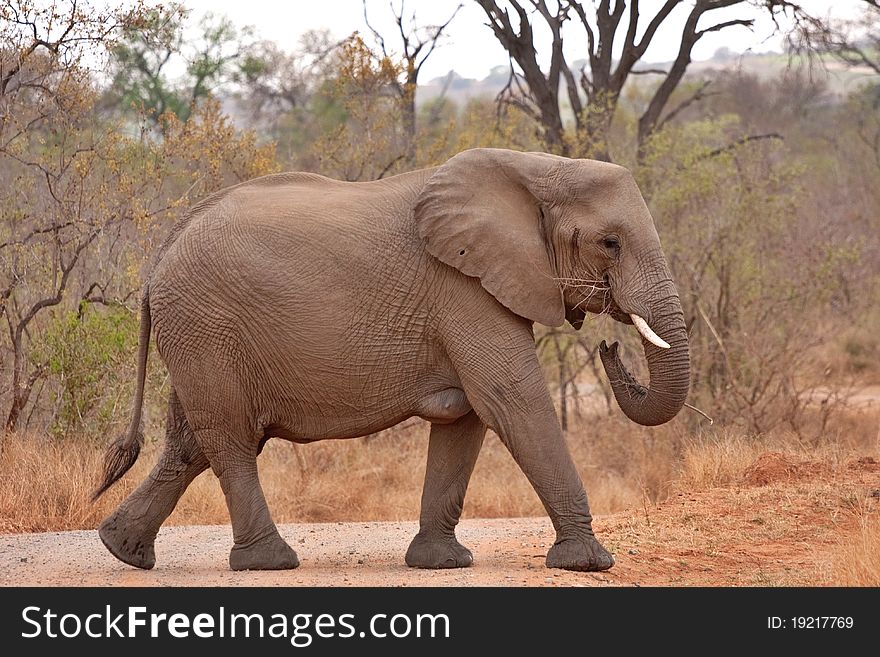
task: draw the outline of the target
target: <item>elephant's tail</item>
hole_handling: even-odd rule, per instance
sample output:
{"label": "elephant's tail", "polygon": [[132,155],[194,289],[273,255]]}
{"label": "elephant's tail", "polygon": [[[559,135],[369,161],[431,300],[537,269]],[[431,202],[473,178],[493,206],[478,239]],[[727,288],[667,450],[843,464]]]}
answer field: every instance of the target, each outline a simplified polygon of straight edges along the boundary
{"label": "elephant's tail", "polygon": [[151,330],[151,320],[148,288],[145,288],[141,303],[140,326],[138,349],[137,378],[137,385],[132,418],[126,433],[120,436],[109,445],[105,453],[103,480],[92,496],[92,501],[96,500],[131,468],[137,459],[144,441],[144,435],[142,423],[142,413],[147,363]]}

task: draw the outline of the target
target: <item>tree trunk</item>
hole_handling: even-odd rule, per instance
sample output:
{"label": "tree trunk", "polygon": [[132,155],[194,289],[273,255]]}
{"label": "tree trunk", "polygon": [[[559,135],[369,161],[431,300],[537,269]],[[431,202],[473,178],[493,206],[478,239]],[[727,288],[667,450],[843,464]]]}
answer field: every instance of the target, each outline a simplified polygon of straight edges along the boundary
{"label": "tree trunk", "polygon": [[609,134],[617,100],[602,103],[595,103],[588,106],[583,120],[582,135],[580,140],[581,150],[580,156],[603,161],[612,162],[609,147]]}
{"label": "tree trunk", "polygon": [[24,355],[20,341],[14,344],[14,355],[12,389],[12,402],[5,425],[5,433],[11,433],[15,431],[19,428],[21,415],[30,395],[33,383],[22,383],[24,372]]}
{"label": "tree trunk", "polygon": [[410,71],[408,72],[407,79],[402,89],[402,117],[403,137],[405,141],[405,159],[408,168],[413,168],[416,163],[416,102],[417,80],[417,72],[412,70],[412,64],[410,64]]}

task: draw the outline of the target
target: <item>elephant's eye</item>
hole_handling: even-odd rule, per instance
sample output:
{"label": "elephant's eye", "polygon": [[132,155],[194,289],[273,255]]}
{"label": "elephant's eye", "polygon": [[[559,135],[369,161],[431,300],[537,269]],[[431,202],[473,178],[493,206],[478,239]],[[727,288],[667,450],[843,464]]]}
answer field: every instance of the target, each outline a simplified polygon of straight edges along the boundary
{"label": "elephant's eye", "polygon": [[620,247],[620,242],[618,237],[614,236],[606,236],[602,241],[603,246],[610,251],[619,251]]}

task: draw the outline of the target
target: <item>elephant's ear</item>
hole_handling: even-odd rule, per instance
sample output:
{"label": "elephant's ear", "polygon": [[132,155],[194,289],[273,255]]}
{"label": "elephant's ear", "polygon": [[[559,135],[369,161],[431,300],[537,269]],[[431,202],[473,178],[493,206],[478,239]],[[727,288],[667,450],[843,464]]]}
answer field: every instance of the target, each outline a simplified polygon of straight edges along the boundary
{"label": "elephant's ear", "polygon": [[419,234],[425,241],[427,250],[435,257],[465,274],[479,279],[483,287],[505,306],[518,315],[549,326],[561,326],[566,318],[561,289],[557,283],[551,265],[541,207],[541,189],[549,174],[567,160],[539,153],[523,153],[499,149],[473,149],[459,153],[437,169],[427,181],[415,206],[414,216]]}

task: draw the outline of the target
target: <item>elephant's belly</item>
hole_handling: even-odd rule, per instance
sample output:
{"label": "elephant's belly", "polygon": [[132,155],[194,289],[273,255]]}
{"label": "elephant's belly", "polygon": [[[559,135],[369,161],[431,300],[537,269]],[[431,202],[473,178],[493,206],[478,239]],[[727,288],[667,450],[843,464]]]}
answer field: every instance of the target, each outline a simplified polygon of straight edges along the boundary
{"label": "elephant's belly", "polygon": [[419,401],[417,412],[412,413],[430,422],[440,424],[446,424],[451,423],[462,417],[472,410],[471,406],[463,390],[458,388],[450,387],[435,393],[429,394]]}
{"label": "elephant's belly", "polygon": [[408,418],[417,416],[430,422],[440,424],[450,424],[473,410],[462,389],[449,386],[443,387],[434,386],[407,400],[398,397],[359,406],[356,402],[342,406],[317,404],[309,406],[299,406],[298,410],[276,415],[274,420],[265,424],[265,437],[277,437],[299,443],[305,443],[328,439],[352,438],[366,435],[389,428]]}

